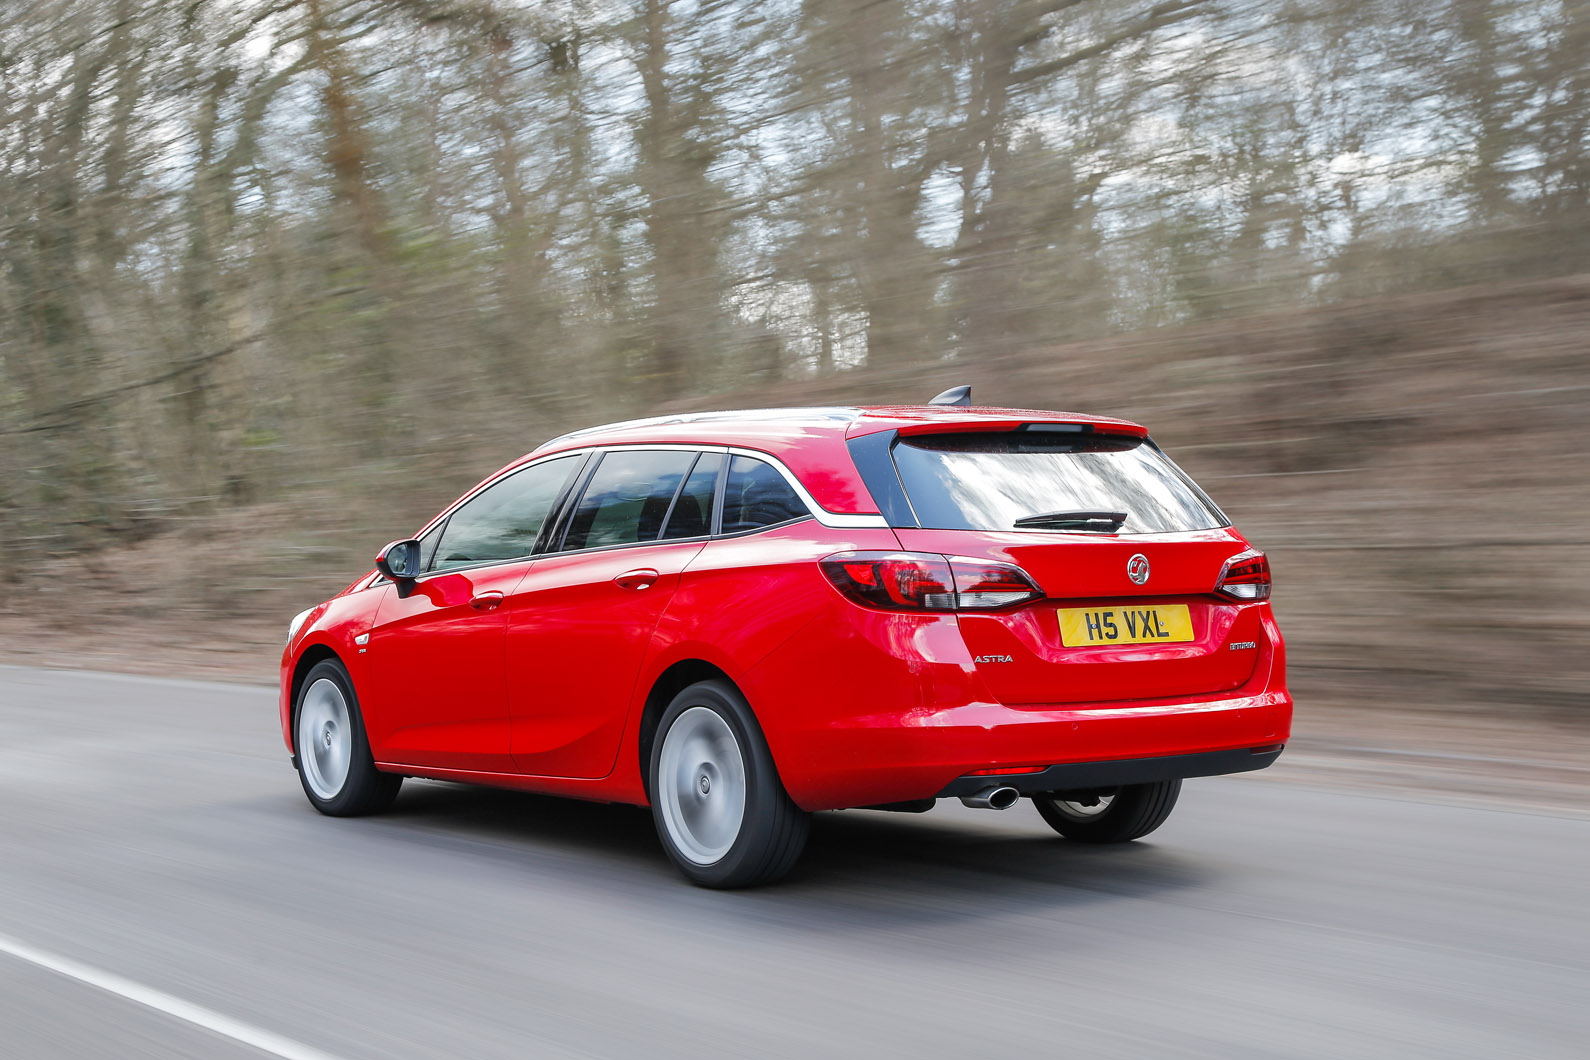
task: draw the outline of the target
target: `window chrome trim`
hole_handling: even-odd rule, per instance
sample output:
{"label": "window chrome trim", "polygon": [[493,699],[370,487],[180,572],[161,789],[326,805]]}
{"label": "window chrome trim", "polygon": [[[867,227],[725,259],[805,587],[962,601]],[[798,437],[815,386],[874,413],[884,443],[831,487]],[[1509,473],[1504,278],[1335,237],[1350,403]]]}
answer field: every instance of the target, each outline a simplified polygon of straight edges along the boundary
{"label": "window chrome trim", "polygon": [[[627,542],[570,549],[563,549],[575,511],[609,452],[628,451],[634,452],[677,451],[691,452],[697,454],[676,489],[659,532],[666,528],[668,516],[701,457],[710,453],[722,456],[723,447],[671,443],[649,444],[636,444],[594,447],[587,452],[588,463],[584,464],[565,495],[559,498],[563,502],[556,513],[557,522],[545,548],[534,554],[540,556],[577,554],[603,549],[706,539],[713,536],[710,526],[708,534],[687,538],[657,538],[647,541]],[[717,489],[720,493],[725,471],[720,465]]]}
{"label": "window chrome trim", "polygon": [[[807,509],[809,515],[727,535],[720,530],[723,493],[728,478],[726,462],[719,470],[712,531],[707,535],[600,546],[568,551],[549,548],[519,556],[420,572],[415,581],[424,580],[433,576],[565,555],[577,555],[608,549],[702,542],[720,538],[737,538],[798,523],[808,517],[830,529],[889,528],[884,515],[833,513],[819,505],[791,470],[776,457],[764,451],[737,446],[673,443],[629,443],[594,446],[558,451],[519,464],[481,484],[429,521],[414,537],[419,539],[479,494],[517,473],[546,462],[567,457],[579,457],[583,463],[576,469],[570,489],[549,517],[566,523],[570,503],[577,498],[594,466],[585,463],[590,457],[617,451],[686,451],[732,457],[741,456],[759,460],[775,468]],[[377,572],[369,588],[386,579]],[[560,537],[564,527],[554,527],[554,534]]]}
{"label": "window chrome trim", "polygon": [[831,512],[820,506],[792,471],[778,458],[764,451],[737,446],[677,443],[626,443],[625,444],[594,446],[588,451],[595,453],[623,451],[694,451],[704,453],[725,453],[731,456],[743,456],[763,461],[775,468],[792,488],[813,517],[822,525],[831,528],[888,528],[888,522],[882,514],[851,514]]}
{"label": "window chrome trim", "polygon": [[483,482],[450,505],[423,526],[419,532],[414,535],[414,539],[419,539],[479,494],[513,475],[537,465],[556,459],[573,456],[587,457],[594,450],[587,448],[561,451],[511,466],[495,477]]}
{"label": "window chrome trim", "polygon": [[548,561],[570,556],[581,556],[599,552],[647,547],[662,547],[675,545],[702,544],[725,535],[700,535],[689,538],[658,539],[591,546],[561,551],[544,551],[527,558],[539,561]]}
{"label": "window chrome trim", "polygon": [[715,539],[726,540],[735,540],[753,535],[797,525],[809,521],[816,521],[814,516],[809,514],[785,520],[780,522],[738,531],[722,532],[714,535]]}
{"label": "window chrome trim", "polygon": [[725,449],[732,456],[742,456],[762,461],[776,469],[791,487],[814,518],[823,526],[836,529],[855,528],[888,528],[888,522],[882,514],[847,514],[830,512],[819,505],[799,480],[782,461],[763,451],[731,446]]}
{"label": "window chrome trim", "polygon": [[[482,493],[513,476],[532,467],[561,458],[576,457],[580,463],[571,471],[576,483],[582,479],[586,461],[594,450],[588,448],[562,451],[514,465],[502,473],[478,486],[428,522],[414,538],[418,541],[433,529],[449,520],[454,513]],[[523,562],[547,553],[533,551],[518,556],[486,560],[444,568],[430,568],[419,573],[413,580],[417,582],[436,575]],[[560,516],[560,503],[568,497],[566,492],[559,494],[547,518],[550,522]],[[443,525],[436,547],[440,546],[440,538],[445,537],[446,529]],[[385,578],[378,573],[378,578]]]}

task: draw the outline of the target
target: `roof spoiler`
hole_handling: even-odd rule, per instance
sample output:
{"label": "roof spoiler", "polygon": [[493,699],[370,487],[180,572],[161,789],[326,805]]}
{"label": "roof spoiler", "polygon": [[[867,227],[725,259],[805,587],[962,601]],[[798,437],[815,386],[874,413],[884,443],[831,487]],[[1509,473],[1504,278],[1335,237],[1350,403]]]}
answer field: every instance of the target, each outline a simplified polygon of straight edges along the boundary
{"label": "roof spoiler", "polygon": [[965,407],[971,405],[971,387],[966,385],[949,388],[929,401],[928,405],[939,406],[952,406]]}

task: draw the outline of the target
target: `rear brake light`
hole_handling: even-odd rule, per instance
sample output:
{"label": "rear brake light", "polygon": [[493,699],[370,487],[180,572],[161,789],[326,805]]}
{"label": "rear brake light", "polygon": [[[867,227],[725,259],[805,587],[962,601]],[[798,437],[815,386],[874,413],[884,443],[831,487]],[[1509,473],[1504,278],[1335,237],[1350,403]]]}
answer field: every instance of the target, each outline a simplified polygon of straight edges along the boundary
{"label": "rear brake light", "polygon": [[958,608],[965,610],[985,610],[1017,605],[1041,598],[1043,594],[1030,577],[1021,569],[1013,565],[959,557],[950,557],[949,562],[954,581]]}
{"label": "rear brake light", "polygon": [[1215,588],[1217,592],[1237,600],[1246,601],[1266,600],[1270,597],[1272,581],[1268,560],[1264,554],[1256,550],[1248,550],[1230,558],[1225,562]]}
{"label": "rear brake light", "polygon": [[960,557],[900,552],[850,552],[833,555],[819,562],[823,572],[838,590],[860,604],[888,610],[922,610],[931,611],[986,610],[1013,606],[1043,597],[1043,593],[1022,569],[1012,565]]}
{"label": "rear brake light", "polygon": [[954,610],[953,582],[948,562],[943,556],[897,553],[853,552],[831,556],[821,561],[822,568],[829,579],[842,593],[864,604],[890,610]]}

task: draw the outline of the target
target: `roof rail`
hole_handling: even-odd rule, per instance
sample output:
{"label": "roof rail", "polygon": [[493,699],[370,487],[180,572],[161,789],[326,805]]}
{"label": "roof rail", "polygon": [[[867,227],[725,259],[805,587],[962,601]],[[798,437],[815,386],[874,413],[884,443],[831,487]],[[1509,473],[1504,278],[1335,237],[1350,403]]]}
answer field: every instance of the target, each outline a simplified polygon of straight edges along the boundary
{"label": "roof rail", "polygon": [[949,388],[929,401],[928,405],[943,406],[971,406],[971,387],[966,385]]}

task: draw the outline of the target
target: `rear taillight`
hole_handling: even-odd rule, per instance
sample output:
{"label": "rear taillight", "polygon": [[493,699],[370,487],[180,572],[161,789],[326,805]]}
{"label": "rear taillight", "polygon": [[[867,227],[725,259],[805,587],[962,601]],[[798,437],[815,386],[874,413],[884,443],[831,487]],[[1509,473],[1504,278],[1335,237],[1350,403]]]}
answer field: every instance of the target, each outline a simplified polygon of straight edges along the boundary
{"label": "rear taillight", "polygon": [[984,610],[1001,608],[1024,603],[1041,598],[1043,594],[1030,577],[1020,568],[1012,565],[951,556],[949,562],[954,581],[958,608],[965,610]]}
{"label": "rear taillight", "polygon": [[1248,550],[1230,558],[1225,562],[1216,585],[1216,591],[1231,598],[1242,601],[1267,600],[1271,594],[1271,575],[1267,557],[1257,550]]}
{"label": "rear taillight", "polygon": [[821,567],[831,582],[843,593],[858,602],[883,609],[922,610],[954,610],[953,580],[947,560],[942,556],[905,553],[852,552],[833,555],[821,561]]}
{"label": "rear taillight", "polygon": [[1025,572],[1016,566],[967,558],[904,552],[848,552],[830,556],[820,562],[823,572],[841,593],[861,604],[887,610],[922,610],[929,611],[987,610],[1013,606],[1043,597],[1042,592]]}

